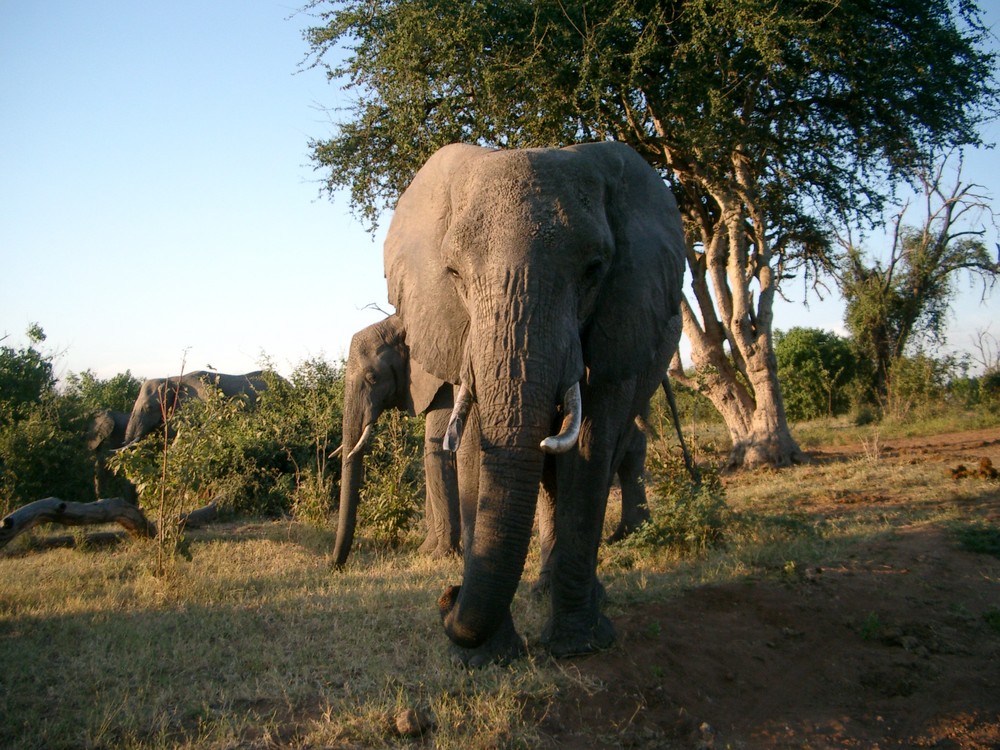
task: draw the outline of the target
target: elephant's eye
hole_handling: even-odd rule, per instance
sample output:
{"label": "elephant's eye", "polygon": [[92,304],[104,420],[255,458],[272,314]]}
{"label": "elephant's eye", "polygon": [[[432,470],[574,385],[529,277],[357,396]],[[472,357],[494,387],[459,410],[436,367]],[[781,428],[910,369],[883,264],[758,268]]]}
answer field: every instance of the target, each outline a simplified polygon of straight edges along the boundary
{"label": "elephant's eye", "polygon": [[456,279],[460,279],[461,277],[458,271],[454,268],[448,265],[445,270],[451,276]]}
{"label": "elephant's eye", "polygon": [[364,379],[368,385],[373,386],[377,384],[377,378],[374,372],[370,370],[365,372]]}

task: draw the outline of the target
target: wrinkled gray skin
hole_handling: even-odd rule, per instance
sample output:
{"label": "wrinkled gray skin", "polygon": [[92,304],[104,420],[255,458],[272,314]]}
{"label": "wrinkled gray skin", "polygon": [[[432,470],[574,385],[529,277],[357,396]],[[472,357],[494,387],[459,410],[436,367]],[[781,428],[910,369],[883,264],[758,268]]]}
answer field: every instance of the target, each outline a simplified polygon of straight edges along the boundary
{"label": "wrinkled gray skin", "polygon": [[442,439],[453,405],[453,389],[451,384],[429,374],[410,360],[405,331],[398,316],[393,315],[358,332],[353,336],[345,369],[341,490],[334,558],[337,567],[346,563],[352,546],[363,473],[363,461],[371,428],[385,409],[396,409],[412,415],[426,414],[424,456],[427,536],[420,550],[436,557],[459,553],[461,538],[459,485],[455,454],[442,448]]}
{"label": "wrinkled gray skin", "polygon": [[109,410],[99,410],[94,414],[88,429],[87,438],[88,449],[94,454],[95,470],[95,494],[98,499],[115,496],[119,496],[133,504],[137,504],[137,493],[133,484],[123,477],[119,477],[112,473],[107,466],[107,456],[124,445],[126,429],[129,419],[129,413]]}
{"label": "wrinkled gray skin", "polygon": [[[411,357],[437,378],[462,385],[472,398],[469,419],[478,419],[481,442],[478,503],[470,543],[465,546],[463,585],[446,589],[437,603],[456,658],[469,665],[508,660],[525,652],[509,612],[524,567],[540,484],[556,500],[555,543],[552,553],[551,617],[542,638],[553,656],[583,654],[610,646],[615,630],[600,610],[601,589],[596,578],[597,553],[611,478],[629,450],[635,417],[643,413],[677,345],[685,243],[676,202],[660,177],[629,147],[614,142],[555,149],[496,151],[465,145],[448,146],[431,156],[399,200],[384,246],[389,297],[406,328]],[[582,408],[572,407],[577,392],[582,396]]]}
{"label": "wrinkled gray skin", "polygon": [[163,410],[160,403],[166,403],[168,410],[180,406],[189,399],[205,400],[210,388],[218,388],[225,397],[243,397],[249,407],[255,404],[258,393],[268,388],[260,370],[240,375],[223,374],[205,371],[195,371],[178,377],[149,379],[143,382],[131,413],[126,430],[124,448],[129,446],[147,435],[163,423]]}
{"label": "wrinkled gray skin", "polygon": [[[626,439],[626,449],[616,471],[621,490],[621,515],[618,525],[605,541],[610,544],[626,539],[641,526],[652,519],[647,503],[645,484],[645,465],[647,449],[647,426],[642,417],[637,417],[633,425],[631,437]],[[548,591],[551,574],[551,553],[555,540],[555,499],[543,491],[539,497],[537,516],[540,538],[541,568],[538,580],[532,587],[532,592],[537,594]],[[686,467],[693,483],[700,484],[700,475],[692,460],[683,437],[675,399],[668,379],[664,378],[661,384],[668,401],[676,434],[684,457]]]}

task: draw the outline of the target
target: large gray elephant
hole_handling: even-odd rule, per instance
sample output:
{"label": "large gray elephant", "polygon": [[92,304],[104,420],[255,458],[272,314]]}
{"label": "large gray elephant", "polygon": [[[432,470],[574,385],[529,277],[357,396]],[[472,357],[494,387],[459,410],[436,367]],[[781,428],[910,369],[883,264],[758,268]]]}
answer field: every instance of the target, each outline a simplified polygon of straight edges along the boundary
{"label": "large gray elephant", "polygon": [[676,202],[660,176],[627,145],[609,142],[554,149],[498,151],[467,145],[446,146],[428,160],[399,200],[384,245],[389,297],[406,328],[411,357],[437,378],[461,385],[446,438],[453,443],[464,418],[478,419],[481,444],[476,519],[469,543],[465,545],[463,585],[447,588],[437,603],[456,656],[468,665],[510,659],[525,651],[510,614],[510,606],[524,568],[540,483],[556,500],[551,616],[542,640],[556,657],[586,653],[611,645],[615,630],[600,610],[601,588],[596,578],[597,553],[611,479],[628,449],[635,417],[644,412],[678,344],[685,241]]}
{"label": "large gray elephant", "polygon": [[442,448],[442,440],[453,406],[453,388],[451,384],[428,373],[410,358],[405,329],[398,315],[393,315],[356,333],[352,338],[345,370],[341,488],[337,533],[334,552],[335,565],[339,567],[346,563],[353,542],[363,471],[363,461],[373,427],[385,409],[396,409],[411,415],[426,414],[424,456],[427,536],[420,551],[437,556],[458,553],[461,539],[459,485],[455,454]]}
{"label": "large gray elephant", "polygon": [[164,404],[168,411],[191,399],[204,400],[211,389],[219,389],[225,397],[240,397],[245,399],[248,406],[254,406],[258,394],[268,387],[261,370],[239,375],[235,375],[204,371],[195,371],[180,376],[145,380],[142,384],[127,424],[124,447],[128,447],[151,432],[163,423]]}

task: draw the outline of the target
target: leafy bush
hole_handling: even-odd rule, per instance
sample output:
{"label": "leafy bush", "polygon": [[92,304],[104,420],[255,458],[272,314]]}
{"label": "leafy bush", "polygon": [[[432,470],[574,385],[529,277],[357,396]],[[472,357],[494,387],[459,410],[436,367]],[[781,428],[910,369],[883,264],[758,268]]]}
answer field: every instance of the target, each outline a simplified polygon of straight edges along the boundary
{"label": "leafy bush", "polygon": [[45,340],[45,334],[39,325],[33,323],[26,332],[31,345],[17,349],[6,346],[0,347],[0,425],[7,425],[27,417],[35,405],[54,393],[55,380],[51,355],[40,352],[35,346]]}
{"label": "leafy bush", "polygon": [[341,441],[343,394],[343,366],[331,364],[321,359],[315,358],[301,362],[288,380],[267,375],[269,389],[260,398],[259,413],[264,429],[271,434],[294,471],[294,482],[288,491],[288,508],[296,518],[318,525],[328,522],[333,509],[334,488],[339,476],[340,462],[329,457]]}
{"label": "leafy bush", "polygon": [[46,339],[40,326],[33,324],[27,330],[29,345],[18,349],[6,346],[0,347],[0,510],[3,515],[23,505],[45,497],[56,496],[69,501],[86,502],[94,500],[93,465],[86,444],[87,419],[78,401],[61,397],[56,391],[51,354],[41,351],[36,346]]}
{"label": "leafy bush", "polygon": [[369,529],[375,538],[384,543],[396,546],[411,527],[418,514],[424,489],[423,456],[423,419],[411,418],[395,410],[389,410],[380,417],[369,451],[364,460],[365,476],[360,496],[358,515],[359,527]]}
{"label": "leafy bush", "polygon": [[90,502],[96,499],[93,480],[93,466],[85,440],[87,419],[73,403],[49,398],[45,404],[22,405],[18,420],[0,425],[0,517],[23,505],[45,497],[55,496],[67,501]]}
{"label": "leafy bush", "polygon": [[129,370],[106,379],[100,379],[89,369],[79,373],[71,373],[67,376],[63,391],[64,395],[78,399],[86,410],[94,411],[100,409],[130,413],[140,391],[142,380],[132,375]]}
{"label": "leafy bush", "polygon": [[684,554],[699,554],[722,543],[725,538],[726,530],[733,517],[726,503],[725,494],[717,470],[708,466],[699,466],[700,482],[695,484],[689,475],[682,459],[660,435],[653,435],[649,441],[647,452],[647,490],[653,494],[655,511],[653,520],[644,524],[623,543],[627,546],[638,547],[649,545],[671,545]]}
{"label": "leafy bush", "polygon": [[778,376],[788,419],[802,421],[828,416],[834,416],[846,413],[851,407],[850,385],[857,372],[857,361],[847,340],[833,333],[813,328],[795,327],[786,332],[776,331],[774,347],[778,365]]}
{"label": "leafy bush", "polygon": [[948,383],[956,373],[960,366],[958,361],[953,357],[935,358],[922,353],[909,357],[901,357],[893,361],[887,380],[887,389],[883,412],[884,416],[900,423],[918,412],[927,413],[948,405],[945,399]]}
{"label": "leafy bush", "polygon": [[[683,554],[696,555],[723,543],[732,514],[726,503],[724,490],[719,482],[703,481],[700,485],[688,484],[656,505],[657,511],[652,521],[644,524],[622,543],[627,546],[671,545]],[[661,498],[660,489],[653,489]]]}
{"label": "leafy bush", "polygon": [[342,404],[342,369],[315,358],[299,365],[288,380],[267,372],[268,389],[259,395],[255,409],[247,409],[241,399],[228,399],[215,391],[205,401],[189,401],[172,417],[171,430],[175,435],[164,452],[162,431],[146,439],[114,460],[139,490],[144,507],[156,507],[162,492],[166,492],[179,510],[187,511],[213,500],[231,512],[252,515],[280,515],[290,513],[310,523],[328,522],[338,463],[327,458],[339,441]]}

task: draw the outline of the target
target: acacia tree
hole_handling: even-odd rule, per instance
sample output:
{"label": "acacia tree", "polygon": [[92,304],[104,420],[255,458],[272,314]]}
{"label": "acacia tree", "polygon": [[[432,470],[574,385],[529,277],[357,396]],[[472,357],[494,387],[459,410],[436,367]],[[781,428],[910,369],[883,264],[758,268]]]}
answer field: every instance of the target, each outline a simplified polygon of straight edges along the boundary
{"label": "acacia tree", "polygon": [[885,401],[893,366],[913,343],[943,343],[949,309],[956,292],[955,284],[962,273],[980,281],[984,298],[1000,276],[1000,257],[994,263],[983,240],[985,229],[980,220],[991,213],[988,200],[975,185],[961,181],[962,162],[959,157],[953,187],[944,184],[951,161],[944,156],[930,166],[917,170],[917,180],[923,205],[923,221],[919,227],[903,223],[911,206],[908,201],[893,218],[890,245],[885,258],[872,257],[852,242],[849,234],[838,239],[844,251],[835,259],[831,270],[846,301],[845,323],[859,352],[869,364],[872,371],[871,395],[877,400]]}
{"label": "acacia tree", "polygon": [[330,192],[350,188],[354,210],[371,223],[399,194],[425,159],[439,147],[455,140],[504,147],[556,145],[611,138],[632,144],[671,183],[685,217],[692,294],[681,305],[698,377],[678,376],[704,393],[723,415],[733,441],[731,465],[788,464],[802,457],[784,415],[772,342],[772,308],[779,281],[829,247],[820,217],[830,214],[858,219],[877,215],[888,188],[940,145],[978,144],[978,124],[996,112],[995,54],[985,50],[987,31],[972,0],[595,0],[572,4],[557,0],[510,0],[499,4],[456,0],[359,0],[331,3],[319,0],[309,6],[321,23],[305,32],[311,51],[306,63],[320,66],[354,98],[331,138],[311,141],[312,156]]}

